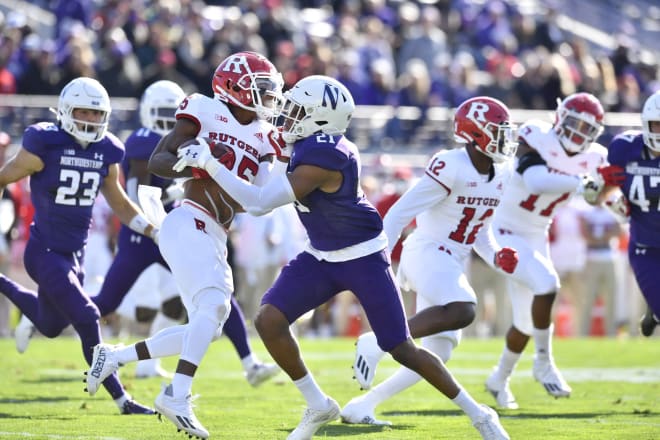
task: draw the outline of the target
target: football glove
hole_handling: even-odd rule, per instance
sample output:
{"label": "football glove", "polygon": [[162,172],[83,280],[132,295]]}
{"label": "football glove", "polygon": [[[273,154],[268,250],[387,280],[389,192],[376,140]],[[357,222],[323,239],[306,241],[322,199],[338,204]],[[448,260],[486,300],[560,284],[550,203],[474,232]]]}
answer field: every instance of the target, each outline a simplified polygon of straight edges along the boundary
{"label": "football glove", "polygon": [[611,210],[620,221],[625,222],[627,221],[630,215],[630,205],[624,194],[617,194],[613,196],[608,198],[604,203],[607,208]]}
{"label": "football glove", "polygon": [[179,160],[173,165],[172,169],[177,172],[183,171],[186,167],[199,168],[208,172],[211,176],[214,175],[220,165],[213,155],[210,147],[207,141],[201,137],[197,137],[196,140],[197,143],[188,145],[178,149],[177,154]]}
{"label": "football glove", "polygon": [[606,166],[602,166],[597,169],[598,174],[602,177],[603,181],[606,186],[618,186],[622,185],[625,180],[624,168],[617,165],[610,165]]}
{"label": "football glove", "polygon": [[512,248],[504,247],[500,251],[496,252],[494,262],[496,267],[500,268],[505,272],[510,274],[514,272],[518,262],[518,254],[516,250]]}
{"label": "football glove", "polygon": [[603,188],[603,183],[602,179],[593,177],[590,175],[586,174],[581,176],[581,180],[577,190],[577,194],[582,195],[585,201],[590,204],[595,204]]}

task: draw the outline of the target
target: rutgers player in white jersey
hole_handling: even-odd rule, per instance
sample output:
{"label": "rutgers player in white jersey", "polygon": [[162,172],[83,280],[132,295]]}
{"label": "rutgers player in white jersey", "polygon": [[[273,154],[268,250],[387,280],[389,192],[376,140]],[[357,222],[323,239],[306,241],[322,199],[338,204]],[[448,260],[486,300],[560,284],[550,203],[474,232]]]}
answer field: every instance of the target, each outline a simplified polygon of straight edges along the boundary
{"label": "rutgers player in white jersey", "polygon": [[554,125],[541,121],[529,121],[518,129],[519,143],[514,175],[493,221],[493,230],[499,244],[517,249],[520,262],[513,274],[507,276],[507,283],[513,311],[513,324],[506,335],[506,344],[497,367],[486,382],[486,388],[495,398],[499,408],[516,409],[518,405],[509,387],[510,377],[529,340],[533,335],[536,349],[533,366],[533,376],[553,397],[568,397],[572,391],[555,365],[552,352],[552,308],[560,283],[549,254],[549,228],[557,208],[567,204],[572,194],[582,194],[589,203],[598,202],[598,193],[608,181],[605,147],[593,142],[602,131],[604,112],[598,98],[586,93],[576,93],[559,102]]}
{"label": "rutgers player in white jersey", "polygon": [[[502,248],[495,242],[490,226],[494,213],[508,188],[507,184],[513,171],[511,164],[516,151],[515,137],[507,106],[495,99],[481,96],[467,100],[457,108],[454,116],[455,138],[465,147],[437,152],[429,162],[424,176],[391,207],[384,218],[384,229],[388,238],[390,253],[406,225],[415,219],[417,227],[404,243],[397,275],[401,285],[417,293],[417,313],[408,320],[411,335],[415,338],[421,337],[421,345],[447,362],[461,338],[461,329],[469,325],[475,318],[477,298],[464,272],[465,265],[473,247],[491,264],[506,272],[512,272],[517,264],[516,250],[509,248]],[[393,375],[364,395],[353,399],[342,409],[341,416],[344,423],[390,424],[375,418],[374,409],[380,403],[418,382],[422,378],[412,370],[402,367]],[[384,353],[379,349],[374,333],[370,332],[359,337],[354,372],[362,388],[369,388],[373,379],[377,363]],[[502,432],[481,432],[484,438],[509,438]],[[464,389],[454,400],[474,401]],[[470,415],[470,405],[459,405]]]}
{"label": "rutgers player in white jersey", "polygon": [[189,178],[184,183],[184,198],[180,206],[169,212],[162,223],[159,247],[173,274],[189,317],[188,325],[171,327],[147,339],[125,348],[98,346],[95,351],[96,375],[88,374],[88,389],[123,364],[138,360],[181,354],[171,385],[163,387],[155,402],[155,410],[191,436],[207,438],[209,434],[192,411],[191,392],[193,377],[211,342],[219,337],[228,314],[233,290],[232,273],[227,261],[227,232],[236,212],[243,210],[203,169],[187,168],[180,173],[172,170],[180,147],[194,142],[205,143],[210,139],[216,159],[238,176],[260,186],[267,181],[273,166],[273,158],[279,150],[275,140],[280,135],[270,122],[281,97],[283,79],[270,61],[255,52],[240,52],[229,56],[218,65],[212,83],[214,99],[196,93],[184,99],[176,113],[177,122],[173,130],[162,138],[149,161],[149,171],[166,178]]}

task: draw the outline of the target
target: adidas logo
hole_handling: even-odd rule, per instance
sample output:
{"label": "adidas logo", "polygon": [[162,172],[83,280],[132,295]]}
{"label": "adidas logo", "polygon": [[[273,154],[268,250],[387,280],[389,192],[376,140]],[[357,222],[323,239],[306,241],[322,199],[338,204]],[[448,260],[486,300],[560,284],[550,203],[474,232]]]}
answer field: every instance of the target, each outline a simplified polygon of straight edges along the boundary
{"label": "adidas logo", "polygon": [[197,428],[191,420],[187,417],[177,415],[176,418],[179,422],[183,428],[189,428],[187,429],[197,430]]}
{"label": "adidas logo", "polygon": [[366,378],[369,374],[370,369],[366,361],[362,355],[360,355],[357,361],[357,365],[361,373]]}

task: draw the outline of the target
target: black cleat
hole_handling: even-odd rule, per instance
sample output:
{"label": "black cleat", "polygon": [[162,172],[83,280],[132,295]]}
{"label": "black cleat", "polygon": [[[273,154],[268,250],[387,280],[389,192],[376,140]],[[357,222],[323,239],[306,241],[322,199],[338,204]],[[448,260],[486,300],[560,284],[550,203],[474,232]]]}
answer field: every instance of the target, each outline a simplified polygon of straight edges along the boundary
{"label": "black cleat", "polygon": [[143,405],[139,403],[134,400],[127,400],[123,405],[121,413],[123,415],[152,415],[156,413],[153,409]]}
{"label": "black cleat", "polygon": [[649,307],[646,312],[640,321],[640,331],[643,336],[648,337],[652,336],[654,332],[655,328],[658,324],[658,320],[650,309]]}

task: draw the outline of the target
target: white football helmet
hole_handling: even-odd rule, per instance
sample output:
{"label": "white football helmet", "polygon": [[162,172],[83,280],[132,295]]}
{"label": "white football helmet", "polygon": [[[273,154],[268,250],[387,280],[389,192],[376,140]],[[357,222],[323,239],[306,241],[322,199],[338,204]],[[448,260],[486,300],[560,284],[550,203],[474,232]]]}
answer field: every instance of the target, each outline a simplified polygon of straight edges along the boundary
{"label": "white football helmet", "polygon": [[185,92],[174,82],[167,80],[162,80],[152,83],[143,93],[140,104],[140,114],[141,124],[152,131],[161,135],[167,134],[174,126],[176,121],[175,114],[176,109],[186,96]]}
{"label": "white football helmet", "polygon": [[346,131],[352,116],[355,106],[352,96],[345,86],[335,79],[320,75],[312,75],[298,81],[292,88],[284,94],[284,102],[281,114],[283,118],[283,127],[282,136],[285,142],[292,143],[300,139],[305,138],[319,131],[329,135],[341,135]]}
{"label": "white football helmet", "polygon": [[[79,77],[69,82],[62,90],[59,97],[57,111],[57,118],[64,130],[85,145],[102,139],[107,131],[111,110],[110,99],[106,89],[97,80],[86,77]],[[98,123],[74,119],[73,114],[74,109],[88,109],[103,112],[103,116]]]}
{"label": "white football helmet", "polygon": [[660,122],[660,90],[651,95],[646,101],[643,108],[641,116],[642,118],[642,130],[644,143],[649,149],[655,152],[660,152],[660,132],[652,132],[650,126],[650,121],[656,121]]}

